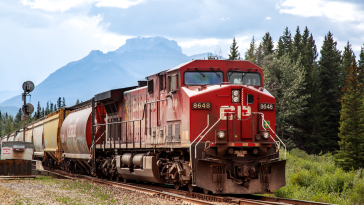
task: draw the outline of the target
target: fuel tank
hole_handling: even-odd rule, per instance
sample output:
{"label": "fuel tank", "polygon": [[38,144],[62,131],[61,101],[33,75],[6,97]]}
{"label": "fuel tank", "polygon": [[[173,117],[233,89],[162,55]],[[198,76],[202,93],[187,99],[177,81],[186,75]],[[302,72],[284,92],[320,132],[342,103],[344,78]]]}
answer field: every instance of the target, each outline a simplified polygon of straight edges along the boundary
{"label": "fuel tank", "polygon": [[92,107],[71,113],[70,113],[64,121],[61,128],[61,142],[65,153],[80,154],[90,154],[89,149],[92,143],[92,139],[91,124],[92,116],[91,118]]}

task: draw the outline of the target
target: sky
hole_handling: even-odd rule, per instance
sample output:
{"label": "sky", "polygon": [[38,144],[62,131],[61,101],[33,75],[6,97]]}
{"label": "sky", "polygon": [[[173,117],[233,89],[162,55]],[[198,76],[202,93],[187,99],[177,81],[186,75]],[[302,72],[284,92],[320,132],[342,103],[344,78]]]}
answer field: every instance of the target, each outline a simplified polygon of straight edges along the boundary
{"label": "sky", "polygon": [[303,1],[293,0],[149,0],[0,0],[0,91],[7,90],[21,90],[21,86],[24,81],[31,80],[37,85],[55,71],[70,62],[79,60],[87,55],[93,50],[100,50],[104,53],[115,50],[124,44],[127,38],[161,36],[177,41],[186,55],[191,55],[208,52],[215,52],[220,46],[223,56],[227,57],[232,40],[235,36],[242,56],[246,51],[253,36],[259,42],[265,33],[269,32],[276,43],[287,26],[293,35],[298,25],[302,33],[306,25],[314,37],[319,50],[325,36],[330,30],[338,44],[338,49],[342,51],[349,40],[357,56],[364,41],[364,1],[358,0],[307,0]]}

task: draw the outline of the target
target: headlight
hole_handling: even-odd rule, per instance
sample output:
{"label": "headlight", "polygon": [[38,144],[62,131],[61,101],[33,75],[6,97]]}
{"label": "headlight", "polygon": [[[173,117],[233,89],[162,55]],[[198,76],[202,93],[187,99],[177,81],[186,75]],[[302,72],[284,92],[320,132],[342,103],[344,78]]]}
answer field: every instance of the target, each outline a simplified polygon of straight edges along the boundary
{"label": "headlight", "polygon": [[269,132],[264,132],[263,134],[263,138],[266,139],[270,138],[269,137]]}
{"label": "headlight", "polygon": [[231,95],[232,99],[232,103],[239,103],[240,101],[240,96],[241,98],[240,94],[240,90],[232,90]]}
{"label": "headlight", "polygon": [[219,131],[217,135],[218,138],[223,139],[225,137],[225,133],[223,131]]}

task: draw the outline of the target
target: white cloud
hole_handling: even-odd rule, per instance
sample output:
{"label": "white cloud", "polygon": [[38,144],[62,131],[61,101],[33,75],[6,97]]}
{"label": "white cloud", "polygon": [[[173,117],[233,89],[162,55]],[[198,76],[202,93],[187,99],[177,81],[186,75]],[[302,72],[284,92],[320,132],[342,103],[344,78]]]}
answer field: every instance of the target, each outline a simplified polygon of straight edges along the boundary
{"label": "white cloud", "polygon": [[224,17],[219,20],[226,21],[224,20],[229,20],[229,17]]}
{"label": "white cloud", "polygon": [[64,21],[57,26],[60,32],[66,32],[68,29],[74,32],[76,36],[86,35],[91,41],[91,39],[98,43],[100,47],[99,48],[101,51],[106,52],[117,49],[118,48],[125,43],[128,38],[132,38],[132,36],[124,36],[109,32],[107,30],[108,25],[104,25],[100,23],[102,21],[102,17],[100,15],[92,17],[84,16],[75,16],[68,19]]}
{"label": "white cloud", "polygon": [[[1,89],[13,89],[18,87],[23,82],[30,79],[36,84],[40,83],[51,73],[70,62],[81,59],[89,54],[91,50],[100,50],[105,53],[116,49],[124,44],[128,38],[132,38],[132,36],[119,35],[108,31],[108,24],[102,24],[102,16],[95,16],[91,17],[85,14],[87,13],[75,15],[66,13],[63,14],[51,13],[44,17],[47,21],[46,26],[38,27],[25,27],[21,24],[4,19],[0,17],[0,23],[4,29],[9,31],[1,33],[0,43],[3,49],[0,52],[0,69],[1,73],[0,78],[0,85]],[[34,21],[34,15],[39,13],[34,10],[28,18]],[[18,76],[15,79],[7,76]],[[19,36],[14,40],[14,36]],[[21,55],[21,60],[18,59]]]}
{"label": "white cloud", "polygon": [[78,7],[82,5],[97,3],[96,4],[97,7],[111,7],[124,8],[124,9],[141,3],[146,0],[32,0],[34,1],[26,0],[21,0],[21,4],[25,6],[28,6],[33,9],[41,9],[47,11],[59,11],[63,12],[75,7]]}
{"label": "white cloud", "polygon": [[98,3],[96,5],[99,7],[113,7],[124,8],[124,9],[129,7],[132,6],[142,3],[145,0],[97,0]]}
{"label": "white cloud", "polygon": [[284,13],[306,17],[318,17],[322,16],[326,17],[330,19],[334,22],[358,21],[364,21],[364,11],[359,9],[359,6],[353,3],[336,1],[324,0],[307,0],[303,1],[291,0],[285,0],[276,5],[280,13]]}
{"label": "white cloud", "polygon": [[271,20],[271,17],[267,16],[269,17],[266,17],[266,20]]}

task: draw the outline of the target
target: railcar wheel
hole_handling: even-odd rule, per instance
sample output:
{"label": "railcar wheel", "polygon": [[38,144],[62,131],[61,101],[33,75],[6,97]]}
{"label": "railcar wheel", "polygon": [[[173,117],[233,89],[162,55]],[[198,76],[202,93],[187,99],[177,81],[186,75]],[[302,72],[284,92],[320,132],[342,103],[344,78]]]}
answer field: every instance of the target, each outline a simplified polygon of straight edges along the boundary
{"label": "railcar wheel", "polygon": [[203,193],[207,195],[210,193],[210,190],[203,188]]}
{"label": "railcar wheel", "polygon": [[174,188],[177,190],[181,189],[180,188],[180,183],[178,182],[174,182]]}
{"label": "railcar wheel", "polygon": [[188,184],[188,186],[187,184],[188,190],[191,194],[193,192],[194,188],[195,187],[191,185],[193,184]]}
{"label": "railcar wheel", "polygon": [[129,182],[128,181],[128,180],[124,178],[123,181],[125,183]]}

